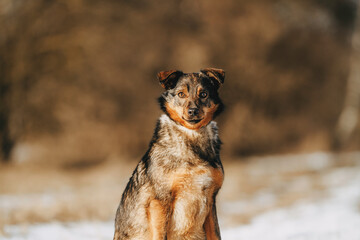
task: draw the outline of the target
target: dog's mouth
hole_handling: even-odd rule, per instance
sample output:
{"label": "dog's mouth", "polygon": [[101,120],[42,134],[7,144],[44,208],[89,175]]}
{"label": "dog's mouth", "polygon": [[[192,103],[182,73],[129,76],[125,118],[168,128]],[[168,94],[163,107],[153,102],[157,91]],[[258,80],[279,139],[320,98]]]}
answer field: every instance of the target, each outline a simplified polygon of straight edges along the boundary
{"label": "dog's mouth", "polygon": [[200,121],[204,119],[186,119],[184,118],[182,119],[191,124],[196,124],[200,122]]}

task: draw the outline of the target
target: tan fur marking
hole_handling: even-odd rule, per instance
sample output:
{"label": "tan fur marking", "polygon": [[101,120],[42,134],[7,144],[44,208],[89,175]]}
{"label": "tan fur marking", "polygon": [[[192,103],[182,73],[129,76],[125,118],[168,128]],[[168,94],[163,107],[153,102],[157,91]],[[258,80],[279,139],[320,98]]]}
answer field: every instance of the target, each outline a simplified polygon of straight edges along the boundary
{"label": "tan fur marking", "polygon": [[206,240],[216,240],[218,239],[216,235],[215,226],[215,222],[213,216],[212,209],[210,209],[209,213],[205,221],[204,226],[206,236]]}
{"label": "tan fur marking", "polygon": [[153,240],[164,239],[165,233],[166,215],[166,211],[159,200],[153,199],[151,201],[147,210],[149,220],[149,224],[151,239]]}
{"label": "tan fur marking", "polygon": [[[203,169],[198,169],[200,170],[197,170],[191,174],[189,173],[181,172],[175,173],[171,175],[172,187],[172,193],[175,195],[182,189],[186,186],[187,186],[187,183],[192,181],[192,176],[195,176],[200,175],[205,173],[207,172]],[[174,200],[175,202],[175,199]]]}
{"label": "tan fur marking", "polygon": [[171,107],[167,102],[165,106],[168,113],[171,119],[177,122],[186,127],[187,122],[180,117],[176,111],[174,107]]}
{"label": "tan fur marking", "polygon": [[215,188],[220,188],[222,186],[224,178],[224,175],[221,169],[217,168],[212,168],[211,171],[212,176],[215,186]]}
{"label": "tan fur marking", "polygon": [[204,115],[204,117],[199,123],[195,124],[191,124],[186,121],[179,116],[179,114],[176,110],[175,107],[172,106],[168,103],[166,103],[165,106],[168,113],[171,119],[179,123],[183,126],[189,129],[193,130],[197,130],[204,126],[206,126],[213,118],[213,116],[218,107],[218,105],[217,104],[213,104],[210,108],[208,108]]}
{"label": "tan fur marking", "polygon": [[203,88],[202,87],[198,87],[197,90],[197,96],[199,96],[201,91],[203,91]]}
{"label": "tan fur marking", "polygon": [[[218,240],[218,237],[216,233],[216,225],[217,223],[215,222],[213,208],[215,203],[213,201],[212,196],[207,196],[209,197],[210,207],[208,215],[205,220],[204,227],[205,232],[206,236],[206,240]],[[215,189],[219,189],[222,185],[224,177],[222,170],[217,168],[212,168],[211,171],[212,178],[214,183],[212,187],[213,189],[212,193],[214,193]]]}
{"label": "tan fur marking", "polygon": [[198,129],[202,127],[207,125],[213,118],[213,116],[216,111],[218,107],[218,105],[214,104],[212,104],[212,105],[205,114],[205,116],[203,120],[197,124],[195,125],[197,125],[196,129]]}

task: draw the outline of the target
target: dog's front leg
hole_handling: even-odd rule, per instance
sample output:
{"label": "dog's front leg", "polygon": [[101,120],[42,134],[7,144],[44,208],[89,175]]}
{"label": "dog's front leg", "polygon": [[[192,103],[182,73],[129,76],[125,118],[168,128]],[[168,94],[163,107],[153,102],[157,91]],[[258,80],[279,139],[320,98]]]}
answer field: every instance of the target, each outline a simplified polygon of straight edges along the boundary
{"label": "dog's front leg", "polygon": [[148,210],[148,218],[150,231],[150,235],[152,240],[164,240],[166,235],[167,210],[160,200],[154,199],[152,199],[149,205]]}
{"label": "dog's front leg", "polygon": [[206,240],[220,240],[221,238],[220,233],[217,216],[215,202],[214,200],[213,203],[208,215],[205,220],[204,227],[205,232],[206,236]]}

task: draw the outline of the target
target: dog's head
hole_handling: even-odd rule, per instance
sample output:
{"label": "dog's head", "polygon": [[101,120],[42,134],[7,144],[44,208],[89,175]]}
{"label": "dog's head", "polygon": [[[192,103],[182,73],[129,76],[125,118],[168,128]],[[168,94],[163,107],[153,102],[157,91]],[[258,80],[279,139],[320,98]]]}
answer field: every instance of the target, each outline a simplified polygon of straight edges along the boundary
{"label": "dog's head", "polygon": [[224,82],[225,74],[224,70],[212,68],[201,69],[200,73],[184,73],[181,71],[175,70],[159,72],[158,74],[158,78],[162,87],[166,90],[159,99],[159,102],[162,110],[174,121],[189,129],[197,130],[206,125],[220,113],[223,109],[223,105],[218,95],[218,89]]}

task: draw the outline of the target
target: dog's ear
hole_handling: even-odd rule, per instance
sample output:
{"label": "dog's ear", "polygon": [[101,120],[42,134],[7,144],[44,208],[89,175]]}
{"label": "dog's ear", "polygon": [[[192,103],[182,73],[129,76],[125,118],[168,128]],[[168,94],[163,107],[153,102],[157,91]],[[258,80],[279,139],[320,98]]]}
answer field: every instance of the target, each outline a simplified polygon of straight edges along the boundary
{"label": "dog's ear", "polygon": [[178,80],[183,74],[183,72],[181,71],[175,70],[172,70],[168,71],[162,71],[157,74],[158,79],[161,85],[161,86],[167,90],[171,89],[175,87]]}
{"label": "dog's ear", "polygon": [[200,71],[212,80],[216,87],[219,88],[224,82],[225,75],[225,71],[221,69],[213,68],[203,68],[205,69],[201,69]]}

